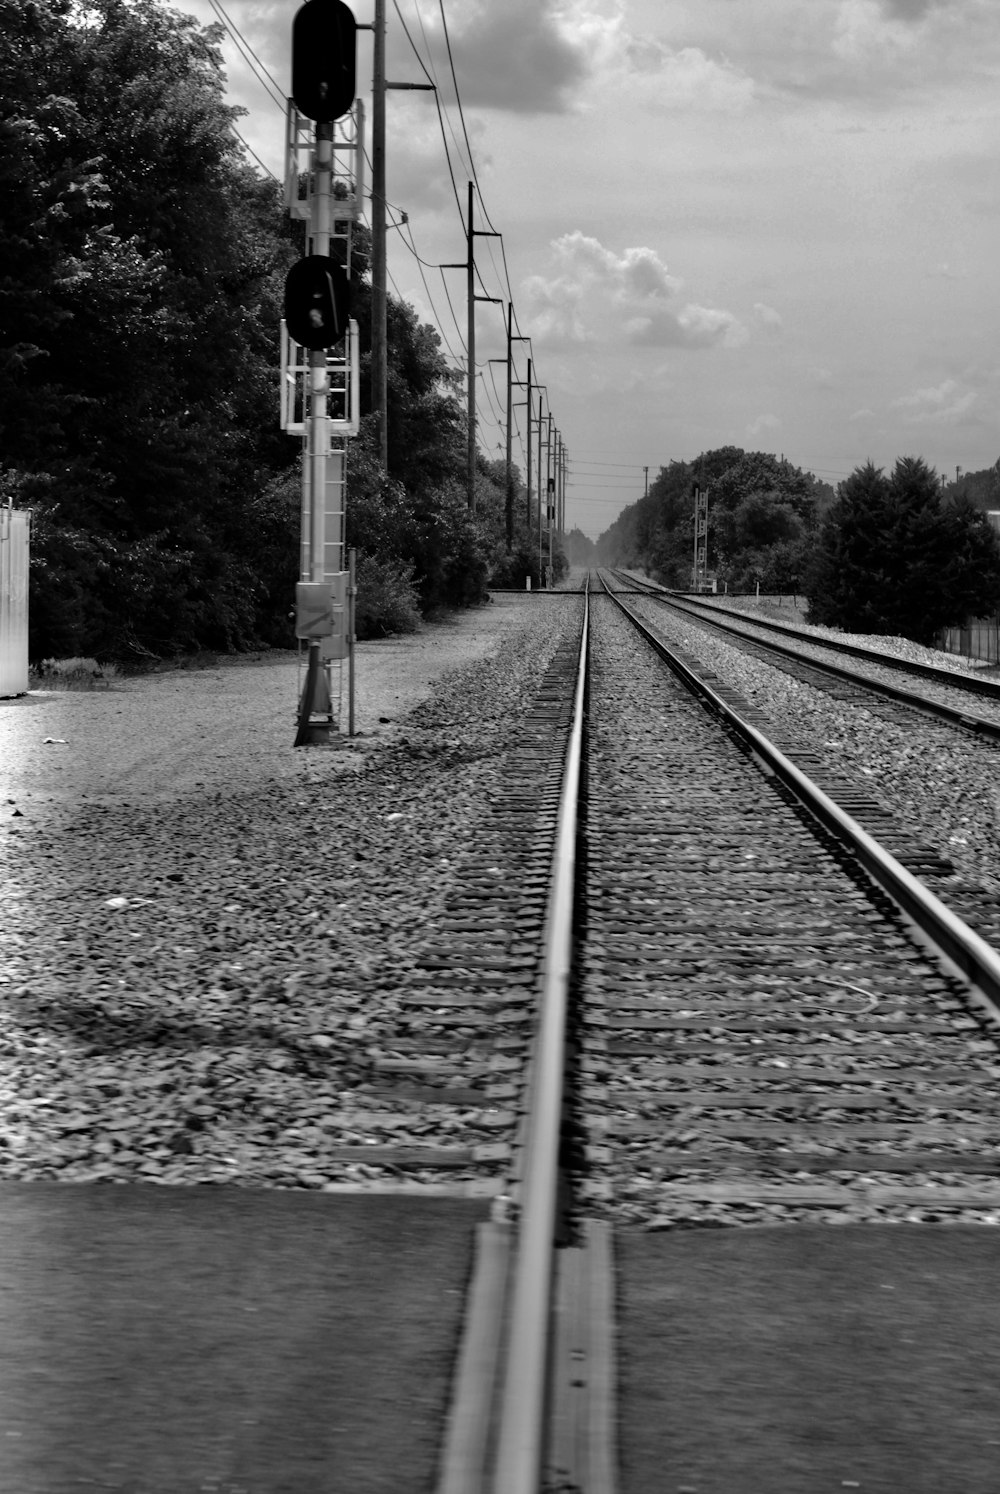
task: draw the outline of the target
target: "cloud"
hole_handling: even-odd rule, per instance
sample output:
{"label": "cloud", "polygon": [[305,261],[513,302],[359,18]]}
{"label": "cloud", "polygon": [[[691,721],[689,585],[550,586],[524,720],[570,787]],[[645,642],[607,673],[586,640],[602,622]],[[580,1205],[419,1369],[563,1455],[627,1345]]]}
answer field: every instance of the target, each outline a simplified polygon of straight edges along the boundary
{"label": "cloud", "polygon": [[688,304],[676,311],[665,309],[628,319],[624,325],[628,342],[637,346],[704,348],[720,344],[729,347],[741,346],[749,337],[745,328],[730,312]]}
{"label": "cloud", "polygon": [[921,20],[934,5],[937,0],[882,0],[884,10],[890,17],[904,21]]}
{"label": "cloud", "polygon": [[[389,201],[410,213],[417,233],[425,214],[444,212],[453,218],[455,210],[455,193],[447,170],[442,169],[442,147],[439,121],[433,105],[428,106],[426,94],[397,95],[393,102],[391,146],[386,151],[387,193]],[[465,121],[481,180],[488,180],[494,160],[485,123],[482,119],[469,115]],[[464,206],[466,182],[459,176],[459,190]]]}
{"label": "cloud", "polygon": [[773,333],[781,332],[784,324],[782,316],[776,309],[762,302],[755,302],[753,306],[754,321],[762,328]]}
{"label": "cloud", "polygon": [[967,388],[963,389],[955,379],[946,379],[939,386],[917,390],[910,394],[901,396],[892,401],[892,408],[903,411],[903,421],[908,424],[957,424],[972,410],[979,397],[977,391]]}
{"label": "cloud", "polygon": [[[887,14],[879,0],[843,0],[836,19],[833,50],[837,56],[849,62],[887,61],[914,50],[918,44],[919,38],[915,27],[893,16],[891,7]],[[923,17],[908,17],[909,20]]]}
{"label": "cloud", "polygon": [[[464,105],[528,114],[562,112],[569,109],[592,71],[594,51],[588,44],[600,22],[587,3],[559,4],[554,0],[506,0],[501,6],[490,0],[473,0],[449,26],[452,55]],[[441,29],[429,23],[427,33],[433,44],[439,80],[443,86],[451,74]]]}
{"label": "cloud", "polygon": [[675,51],[654,37],[629,37],[622,40],[624,59],[631,72],[654,77],[656,86],[655,101],[659,109],[692,109],[732,113],[741,112],[753,102],[755,91],[753,79],[725,59],[715,60],[699,47],[685,47]]}
{"label": "cloud", "polygon": [[746,433],[748,437],[755,438],[768,431],[778,428],[781,424],[780,419],[773,414],[767,413],[759,416],[746,426]]}
{"label": "cloud", "polygon": [[557,344],[578,344],[610,340],[618,331],[626,343],[637,346],[699,348],[740,345],[748,335],[741,323],[728,311],[679,302],[683,282],[673,275],[651,247],[630,247],[618,255],[595,238],[577,230],[551,242],[555,268],[554,274],[530,276],[524,285],[532,337]]}
{"label": "cloud", "polygon": [[847,61],[884,62],[909,56],[927,48],[927,62],[932,63],[944,36],[957,28],[961,32],[967,24],[981,17],[984,9],[982,0],[841,0],[835,23],[834,52]]}

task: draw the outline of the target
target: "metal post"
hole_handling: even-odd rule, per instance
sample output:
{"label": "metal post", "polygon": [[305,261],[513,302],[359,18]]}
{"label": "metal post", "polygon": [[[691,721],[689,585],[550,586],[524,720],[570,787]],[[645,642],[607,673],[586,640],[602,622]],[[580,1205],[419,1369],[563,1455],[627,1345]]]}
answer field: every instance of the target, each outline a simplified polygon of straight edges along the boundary
{"label": "metal post", "polygon": [[467,351],[468,360],[467,383],[467,411],[468,434],[467,457],[467,498],[470,511],[475,511],[476,429],[475,382],[476,378],[475,347],[475,329],[474,248],[473,203],[474,185],[469,181],[467,200],[467,296],[468,300]]}
{"label": "metal post", "polygon": [[546,448],[546,517],[548,529],[548,586],[550,590],[552,584],[554,510],[553,435],[552,415],[550,411],[548,417],[548,428]]}
{"label": "metal post", "polygon": [[526,403],[527,415],[526,483],[526,513],[525,518],[528,540],[530,545],[531,517],[531,463],[532,441],[532,407],[531,402],[532,380],[532,360],[529,356],[527,363],[527,399]]}
{"label": "metal post", "polygon": [[[329,437],[327,427],[327,351],[310,351],[309,419],[304,422],[303,493],[303,553],[302,580],[323,584],[324,575],[325,509],[326,472]],[[328,668],[322,661],[320,639],[310,639],[307,670],[299,711],[299,722],[295,745],[328,742],[333,725]],[[331,226],[333,123],[317,123],[315,141],[315,185],[311,200],[310,251],[318,255],[329,254]]]}
{"label": "metal post", "polygon": [[355,734],[355,655],[356,633],[356,547],[350,547],[348,554],[348,614],[347,619],[348,641],[348,706],[349,710],[348,733],[352,739]]}
{"label": "metal post", "polygon": [[512,465],[512,435],[513,413],[512,388],[513,373],[512,364],[512,322],[513,308],[512,303],[508,301],[507,322],[506,369],[507,379],[506,426],[505,508],[506,530],[506,547],[508,555],[512,554],[513,546],[514,516],[514,495]]}
{"label": "metal post", "polygon": [[371,204],[372,352],[371,377],[372,410],[378,421],[379,460],[384,470],[388,467],[387,368],[387,290],[385,187],[385,0],[374,0],[372,181]]}
{"label": "metal post", "polygon": [[694,510],[694,531],[693,556],[691,578],[691,589],[693,593],[697,591],[699,533],[700,507],[700,487],[696,481],[693,486]]}
{"label": "metal post", "polygon": [[545,487],[545,476],[543,470],[542,458],[544,417],[543,412],[543,400],[540,393],[539,406],[538,429],[538,546],[539,588],[541,589],[544,583],[543,566],[543,536],[542,518]]}
{"label": "metal post", "polygon": [[556,473],[557,493],[557,514],[558,518],[557,531],[561,539],[564,533],[564,486],[565,464],[565,449],[561,433],[558,438],[557,451],[557,469]]}

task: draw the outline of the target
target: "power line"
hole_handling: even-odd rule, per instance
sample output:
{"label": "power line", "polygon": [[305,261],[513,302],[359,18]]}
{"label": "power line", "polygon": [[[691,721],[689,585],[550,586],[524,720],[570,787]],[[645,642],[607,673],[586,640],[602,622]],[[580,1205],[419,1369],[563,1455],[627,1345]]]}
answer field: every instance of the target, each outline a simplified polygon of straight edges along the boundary
{"label": "power line", "polygon": [[467,356],[467,348],[466,343],[461,331],[458,320],[451,299],[446,277],[444,273],[444,266],[439,266],[443,286],[451,314],[463,348],[463,353]]}
{"label": "power line", "polygon": [[[398,0],[393,0],[394,9],[416,59],[428,81],[436,91],[438,86],[436,76],[432,76],[428,70],[413,40],[399,7]],[[419,5],[417,9],[418,19],[420,16]],[[423,29],[422,17],[421,19],[421,28]]]}
{"label": "power line", "polygon": [[458,86],[443,0],[439,0],[439,7],[450,70],[455,93],[456,101],[472,177],[477,190],[481,194],[473,156],[464,117]]}
{"label": "power line", "polygon": [[590,467],[613,468],[620,468],[626,470],[645,471],[644,464],[630,463],[608,463],[591,461],[586,459],[581,459],[573,465]]}
{"label": "power line", "polygon": [[[403,243],[413,255],[417,262],[419,273],[433,314],[438,325],[438,329],[453,360],[459,362],[441,325],[442,320],[433,299],[424,271],[424,265],[427,263],[429,268],[442,268],[438,266],[433,266],[424,261],[417,252],[408,218],[404,215],[403,223],[393,225],[399,232]],[[402,235],[403,226],[407,229],[408,236],[411,241],[408,245]]]}
{"label": "power line", "polygon": [[213,9],[236,44],[256,77],[284,116],[286,109],[285,95],[276,81],[231,20],[219,0],[210,0]]}
{"label": "power line", "polygon": [[[421,69],[432,86],[438,117],[439,125],[454,196],[460,219],[464,222],[462,206],[446,137],[445,123],[436,76],[432,76],[416,46],[400,10],[398,0],[393,0],[394,8],[408,42]],[[423,32],[423,21],[417,6],[417,14]],[[433,58],[430,65],[433,69]]]}
{"label": "power line", "polygon": [[279,180],[266,164],[265,164],[246,140],[235,125],[233,123],[231,127],[234,133],[244,147],[254,159],[264,172],[268,176],[275,182],[279,182]]}

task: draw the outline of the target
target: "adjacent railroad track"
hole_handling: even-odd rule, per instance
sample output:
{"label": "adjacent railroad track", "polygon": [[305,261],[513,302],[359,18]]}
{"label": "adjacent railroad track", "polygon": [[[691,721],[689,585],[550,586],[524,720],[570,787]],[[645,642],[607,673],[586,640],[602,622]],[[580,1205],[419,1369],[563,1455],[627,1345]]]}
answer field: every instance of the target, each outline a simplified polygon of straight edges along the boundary
{"label": "adjacent railroad track", "polygon": [[[518,1115],[518,1135],[494,1221],[482,1230],[441,1493],[528,1494],[541,1488],[614,1488],[614,1368],[611,1347],[610,1225],[626,1221],[664,1228],[820,1219],[989,1220],[1000,1218],[1000,956],[937,898],[918,874],[928,851],[899,833],[890,852],[821,786],[768,739],[752,707],[667,648],[613,596],[593,596],[580,657],[590,676],[578,679],[553,847],[547,943],[527,1066],[492,1091]],[[571,896],[574,958],[568,958]]]}
{"label": "adjacent railroad track", "polygon": [[[1000,684],[994,677],[890,656],[840,639],[826,639],[774,620],[748,617],[690,597],[679,597],[652,583],[640,581],[624,572],[615,572],[613,580],[616,589],[625,587],[652,598],[695,626],[723,636],[729,642],[800,679],[842,699],[860,702],[874,695],[912,711],[916,711],[994,741],[1000,740]],[[920,682],[920,688],[902,683],[905,678]],[[844,661],[849,658],[856,662],[853,668]]]}

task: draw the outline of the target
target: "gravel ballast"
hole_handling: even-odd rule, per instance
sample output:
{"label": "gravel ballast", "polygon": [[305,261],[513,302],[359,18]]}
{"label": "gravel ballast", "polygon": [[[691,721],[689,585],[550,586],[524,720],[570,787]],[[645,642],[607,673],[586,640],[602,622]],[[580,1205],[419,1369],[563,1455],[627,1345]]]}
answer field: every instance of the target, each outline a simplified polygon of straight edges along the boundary
{"label": "gravel ballast", "polygon": [[579,628],[579,604],[568,598],[498,597],[492,605],[411,639],[370,646],[357,671],[360,738],[354,747],[293,750],[296,666],[286,661],[142,678],[102,692],[27,698],[2,709],[4,903],[0,1010],[0,1177],[313,1187],[364,1181],[364,1171],[324,1162],[324,1151],[354,1135],[354,1111],[365,1104],[366,1054],[395,1000],[394,989],[463,872],[497,781],[504,751],[556,648]]}
{"label": "gravel ballast", "polygon": [[[783,729],[809,743],[832,766],[854,773],[905,825],[948,857],[962,876],[979,883],[992,897],[1000,896],[1000,746],[914,713],[901,723],[898,712],[881,709],[875,700],[870,709],[839,699],[753,657],[653,601],[636,599],[636,612],[697,657]],[[910,644],[905,656],[928,660],[933,652]],[[968,708],[980,712],[982,704],[977,701]],[[873,648],[878,639],[860,640]],[[891,639],[885,652],[894,653]]]}

